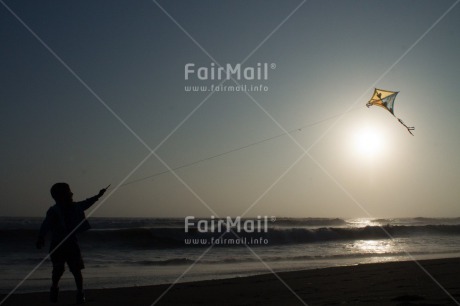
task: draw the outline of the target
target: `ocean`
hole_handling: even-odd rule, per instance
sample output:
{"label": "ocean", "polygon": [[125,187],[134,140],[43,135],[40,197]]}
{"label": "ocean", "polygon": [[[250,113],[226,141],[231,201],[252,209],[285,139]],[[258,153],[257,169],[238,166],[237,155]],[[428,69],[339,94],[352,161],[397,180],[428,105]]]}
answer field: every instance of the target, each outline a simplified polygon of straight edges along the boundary
{"label": "ocean", "polygon": [[[84,274],[86,288],[105,288],[159,284],[245,276],[280,271],[287,271],[379,262],[454,257],[460,256],[460,218],[401,218],[385,219],[295,218],[243,219],[241,223],[249,219],[244,228],[233,227],[234,232],[227,232],[225,227],[218,228],[218,220],[205,219],[200,223],[195,220],[185,229],[186,221],[182,218],[89,218],[93,229],[78,236],[86,267]],[[32,218],[0,217],[0,267],[2,274],[0,281],[0,293],[8,293],[19,285],[16,292],[48,291],[50,284],[51,262],[43,259],[47,256],[49,243],[41,250],[35,249],[35,243],[42,218]],[[60,284],[61,290],[74,290],[73,276],[67,270]]]}

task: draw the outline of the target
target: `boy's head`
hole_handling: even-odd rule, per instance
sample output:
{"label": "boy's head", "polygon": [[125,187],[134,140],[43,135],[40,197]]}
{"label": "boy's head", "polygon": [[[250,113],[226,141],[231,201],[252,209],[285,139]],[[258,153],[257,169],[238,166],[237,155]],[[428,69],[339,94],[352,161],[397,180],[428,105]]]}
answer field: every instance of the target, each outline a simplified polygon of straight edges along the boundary
{"label": "boy's head", "polygon": [[56,202],[72,202],[73,200],[72,198],[73,194],[70,189],[69,185],[66,183],[57,183],[52,186],[50,191],[53,198]]}

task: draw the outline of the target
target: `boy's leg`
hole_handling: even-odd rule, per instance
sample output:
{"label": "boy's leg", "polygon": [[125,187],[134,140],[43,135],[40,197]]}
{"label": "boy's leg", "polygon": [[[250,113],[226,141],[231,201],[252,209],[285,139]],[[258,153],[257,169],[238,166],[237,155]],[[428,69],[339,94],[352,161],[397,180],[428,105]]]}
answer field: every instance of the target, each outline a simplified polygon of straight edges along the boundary
{"label": "boy's leg", "polygon": [[[52,274],[52,285],[50,289],[50,302],[56,303],[58,299],[59,289],[58,285],[61,278],[65,270],[65,257],[63,253],[62,248],[56,248],[55,244],[52,243],[50,247],[50,255],[51,260],[53,265]],[[55,252],[51,252],[53,250]]]}
{"label": "boy's leg", "polygon": [[52,242],[50,246],[50,256],[53,267],[52,272],[52,287],[57,288],[60,280],[65,270],[65,254],[63,251],[62,247],[58,247],[55,245],[57,244]]}
{"label": "boy's leg", "polygon": [[82,291],[83,289],[83,279],[82,275],[81,270],[85,268],[84,264],[78,244],[74,244],[70,250],[67,260],[67,261],[69,268],[75,279],[76,286],[78,291]]}
{"label": "boy's leg", "polygon": [[59,286],[58,288],[59,281],[63,274],[65,269],[63,264],[53,264],[52,277],[52,285],[50,289],[50,294],[49,299],[50,297],[50,302],[55,303],[57,302],[58,298],[59,290]]}
{"label": "boy's leg", "polygon": [[53,287],[57,288],[59,283],[60,279],[65,271],[64,264],[55,264],[53,265],[52,276],[52,287]]}
{"label": "boy's leg", "polygon": [[83,260],[81,254],[80,250],[77,244],[75,244],[72,252],[69,258],[68,262],[69,268],[72,273],[74,277],[77,289],[76,302],[77,304],[81,304],[85,303],[85,296],[83,290],[83,278],[81,270],[85,268]]}
{"label": "boy's leg", "polygon": [[72,269],[72,271],[71,271],[75,279],[76,287],[77,287],[76,302],[77,304],[81,304],[85,303],[86,299],[85,300],[85,295],[83,291],[83,279],[81,271],[81,269]]}
{"label": "boy's leg", "polygon": [[71,271],[74,277],[76,286],[78,291],[83,291],[83,279],[82,275],[81,270],[80,270],[75,269]]}

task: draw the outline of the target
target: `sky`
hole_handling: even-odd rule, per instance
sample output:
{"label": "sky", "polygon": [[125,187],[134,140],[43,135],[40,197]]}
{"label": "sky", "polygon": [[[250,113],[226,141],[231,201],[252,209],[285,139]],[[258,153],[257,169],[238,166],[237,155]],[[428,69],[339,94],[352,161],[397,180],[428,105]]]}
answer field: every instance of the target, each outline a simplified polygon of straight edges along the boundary
{"label": "sky", "polygon": [[[53,202],[48,191],[55,182],[69,182],[76,200],[84,200],[111,183],[104,200],[90,210],[91,216],[103,217],[264,216],[289,217],[459,217],[460,131],[458,89],[460,42],[460,5],[451,0],[359,1],[257,1],[65,1],[2,1],[0,5],[0,118],[2,146],[0,152],[1,188],[0,216],[42,216]],[[378,107],[364,107],[375,87],[398,92],[394,114],[416,129],[413,136],[388,112]],[[238,65],[247,70],[249,79],[211,79],[211,69]],[[263,88],[259,91],[187,91],[188,86],[218,86],[244,85]],[[259,67],[267,67],[259,79],[249,73]],[[186,64],[195,70],[186,78]]]}

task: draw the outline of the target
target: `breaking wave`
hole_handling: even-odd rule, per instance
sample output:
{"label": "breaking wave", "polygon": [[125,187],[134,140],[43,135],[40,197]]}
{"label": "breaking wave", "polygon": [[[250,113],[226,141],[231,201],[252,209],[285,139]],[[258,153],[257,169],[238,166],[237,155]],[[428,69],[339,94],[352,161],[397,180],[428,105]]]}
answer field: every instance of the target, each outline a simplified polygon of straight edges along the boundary
{"label": "breaking wave", "polygon": [[[399,225],[397,226],[382,226],[348,227],[292,228],[284,227],[268,228],[268,232],[255,232],[249,233],[241,231],[235,235],[231,232],[200,232],[197,228],[189,229],[188,233],[182,228],[151,228],[95,229],[79,235],[79,239],[82,245],[87,245],[93,248],[107,247],[143,249],[157,248],[184,247],[184,239],[216,239],[220,238],[233,239],[241,238],[252,239],[267,239],[271,246],[278,245],[316,243],[330,241],[382,239],[435,235],[439,236],[452,235],[460,235],[460,225],[433,225],[411,226]],[[23,245],[28,248],[34,243],[39,231],[30,229],[5,229],[0,231],[0,245],[7,247],[11,245]]]}

